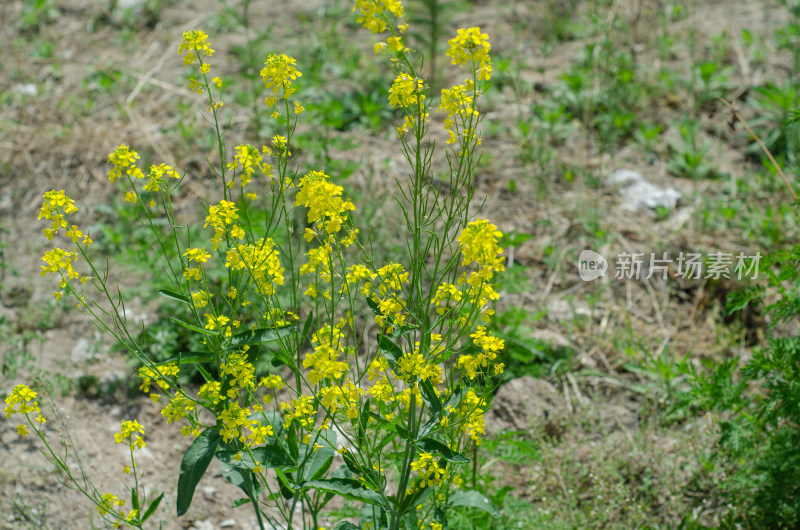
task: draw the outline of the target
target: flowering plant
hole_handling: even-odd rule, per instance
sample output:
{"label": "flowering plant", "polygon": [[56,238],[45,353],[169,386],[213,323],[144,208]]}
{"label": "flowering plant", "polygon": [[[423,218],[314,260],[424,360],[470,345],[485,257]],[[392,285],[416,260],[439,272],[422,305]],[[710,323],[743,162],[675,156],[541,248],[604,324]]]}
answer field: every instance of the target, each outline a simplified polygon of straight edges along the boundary
{"label": "flowering plant", "polygon": [[[162,417],[192,441],[183,456],[177,490],[178,516],[188,512],[196,485],[214,458],[219,461],[225,477],[243,491],[261,527],[319,528],[322,508],[337,495],[363,504],[361,528],[446,528],[448,509],[469,505],[494,513],[486,498],[464,488],[461,470],[484,435],[483,417],[503,365],[494,361],[504,344],[487,329],[498,295],[491,283],[504,267],[497,226],[473,216],[473,181],[480,145],[478,100],[492,74],[489,40],[478,28],[461,29],[449,42],[452,64],[466,66],[469,76],[460,84],[442,90],[437,110],[444,115],[449,175],[446,187],[433,185],[429,87],[419,73],[420,56],[404,45],[403,5],[397,0],[356,0],[357,22],[386,38],[375,45],[375,53],[390,55],[395,78],[389,89],[389,104],[404,114],[396,133],[411,172],[397,195],[405,220],[407,255],[397,261],[375,262],[370,235],[359,232],[350,215],[357,207],[334,180],[318,168],[302,173],[291,150],[297,122],[304,109],[294,83],[303,75],[291,56],[270,54],[261,73],[267,95],[265,101],[281,131],[260,148],[247,144],[235,146],[230,159],[218,115],[224,82],[212,73],[213,50],[204,31],[185,32],[179,48],[185,66],[197,69],[189,87],[207,97],[209,118],[215,127],[219,158],[215,168],[222,197],[208,206],[203,225],[205,241],[192,241],[188,229],[176,223],[171,197],[185,176],[175,167],[159,163],[144,173],[135,150],[121,144],[109,157],[111,183],[119,179],[128,187],[124,199],[136,205],[162,250],[173,287],[159,292],[175,304],[175,322],[203,337],[204,351],[183,354],[157,363],[128,327],[122,300],[112,294],[90,251],[92,239],[68,219],[79,208],[63,191],[47,191],[40,218],[51,222],[44,234],[51,240],[63,231],[73,246],[46,251],[42,274],[58,278],[56,297],[70,296],[140,362],[141,389],[163,406]],[[133,453],[145,446],[144,425],[125,420],[114,441],[130,446],[131,463],[122,470],[135,478],[130,512],[116,495],[82,488],[106,521],[139,528],[153,514],[164,494],[146,505]],[[7,399],[6,415],[23,414],[60,468],[69,469],[47,444],[35,392],[20,384]],[[192,365],[204,378],[200,387],[177,384],[179,373]],[[105,310],[91,298],[99,293],[105,301]],[[263,224],[254,222],[258,210],[265,213]],[[335,528],[359,528],[344,520]],[[17,429],[22,436],[28,433],[25,422]]]}

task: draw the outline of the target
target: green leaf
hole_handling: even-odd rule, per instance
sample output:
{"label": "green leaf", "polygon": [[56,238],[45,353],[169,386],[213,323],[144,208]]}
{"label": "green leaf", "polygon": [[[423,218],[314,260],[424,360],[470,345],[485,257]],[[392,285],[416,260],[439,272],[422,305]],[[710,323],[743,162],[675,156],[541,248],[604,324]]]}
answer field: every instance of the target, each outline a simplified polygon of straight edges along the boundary
{"label": "green leaf", "polygon": [[177,318],[170,316],[170,319],[175,322],[181,326],[193,331],[206,335],[211,336],[216,335],[219,333],[216,331],[207,330],[183,321]]}
{"label": "green leaf", "polygon": [[205,473],[214,455],[220,440],[220,435],[216,430],[206,429],[194,441],[184,454],[181,462],[177,490],[177,513],[179,517],[183,516],[189,509],[196,486]]}
{"label": "green leaf", "polygon": [[147,509],[142,516],[140,520],[143,523],[151,517],[155,512],[159,506],[164,497],[165,492],[162,492],[155,500],[151,502]]}
{"label": "green leaf", "polygon": [[378,506],[382,506],[383,500],[379,494],[362,486],[359,480],[346,478],[330,478],[328,479],[310,481],[303,484],[304,487],[316,489],[322,491],[336,494],[348,499]]}
{"label": "green leaf", "polygon": [[334,530],[360,530],[360,527],[355,525],[352,523],[348,521],[341,521],[341,522],[337,524],[334,528]]}
{"label": "green leaf", "polygon": [[490,502],[485,496],[474,490],[468,490],[464,491],[459,491],[451,496],[449,504],[451,506],[464,506],[477,508],[489,514],[493,517],[499,517],[499,512]]}
{"label": "green leaf", "polygon": [[433,386],[429,380],[421,381],[419,386],[421,390],[421,394],[424,401],[435,415],[439,416],[442,412],[442,404]]}
{"label": "green leaf", "polygon": [[176,362],[180,365],[191,364],[208,363],[214,361],[216,357],[211,353],[199,353],[187,352],[189,353],[173,356],[164,361],[157,364],[158,367],[172,362]]}
{"label": "green leaf", "polygon": [[305,343],[306,340],[310,337],[310,333],[311,327],[313,320],[313,312],[311,312],[308,317],[304,325],[301,337],[300,336],[301,343]]}
{"label": "green leaf", "polygon": [[132,487],[131,490],[131,500],[132,508],[138,512],[136,513],[138,513],[140,509],[138,493],[136,489]]}
{"label": "green leaf", "polygon": [[433,415],[420,429],[418,433],[418,437],[425,437],[432,432],[434,428],[441,426],[441,414],[437,415]]}
{"label": "green leaf", "polygon": [[396,362],[403,356],[403,352],[401,348],[396,344],[386,335],[378,333],[378,338],[379,348],[382,352],[390,354],[392,359]]}
{"label": "green leaf", "polygon": [[405,325],[401,326],[396,326],[393,332],[387,335],[390,337],[396,338],[408,335],[411,332],[419,329],[419,325]]}
{"label": "green leaf", "polygon": [[279,469],[276,469],[276,474],[279,480],[279,484],[280,492],[286,499],[291,499],[295,494],[295,488],[297,487],[284,472]]}
{"label": "green leaf", "polygon": [[[245,494],[249,495],[248,489],[253,482],[252,477],[253,473],[248,469],[242,469],[232,465],[227,462],[220,459],[221,453],[218,453],[217,456],[220,461],[220,470],[223,476],[227,481],[241,489]],[[245,473],[250,474],[250,482],[246,481]]]}
{"label": "green leaf", "polygon": [[240,346],[268,342],[274,342],[297,331],[297,325],[288,325],[276,328],[263,328],[245,331],[234,335],[231,339],[230,345],[235,348]]}
{"label": "green leaf", "polygon": [[191,306],[191,299],[188,297],[176,292],[165,289],[160,289],[158,292],[160,296],[170,299],[184,303]]}
{"label": "green leaf", "polygon": [[241,457],[238,461],[235,457],[240,451],[221,451],[217,454],[217,458],[221,461],[237,469],[252,469],[259,463],[268,468],[279,468],[286,469],[295,466],[296,462],[285,450],[283,446],[277,443],[273,443],[260,447],[253,448],[251,451],[252,455],[245,452],[241,452]]}
{"label": "green leaf", "polygon": [[400,437],[409,442],[416,443],[410,431],[401,425],[396,423],[394,426],[397,433]]}
{"label": "green leaf", "polygon": [[373,313],[377,316],[384,316],[378,305],[370,296],[366,296],[366,301],[369,307]]}
{"label": "green leaf", "polygon": [[415,446],[422,451],[439,455],[449,462],[458,463],[467,463],[471,461],[461,454],[452,450],[445,444],[432,438],[422,438],[415,443]]}
{"label": "green leaf", "polygon": [[315,480],[323,477],[326,472],[330,469],[335,455],[335,451],[328,447],[324,447],[317,450],[306,464],[303,475],[303,480]]}

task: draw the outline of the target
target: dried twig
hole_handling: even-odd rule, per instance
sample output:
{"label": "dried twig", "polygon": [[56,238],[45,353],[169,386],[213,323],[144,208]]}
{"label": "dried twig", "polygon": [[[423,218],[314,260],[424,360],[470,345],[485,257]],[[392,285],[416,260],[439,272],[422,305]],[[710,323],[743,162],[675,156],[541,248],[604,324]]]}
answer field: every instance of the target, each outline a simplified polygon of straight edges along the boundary
{"label": "dried twig", "polygon": [[[782,178],[792,197],[795,202],[798,200],[797,194],[792,187],[788,179],[775,159],[767,147],[762,141],[759,136],[755,134],[741,115],[740,115],[735,106],[724,98],[719,98],[730,110],[734,118],[741,123],[747,132],[754,138]],[[733,126],[734,120],[731,121],[731,126]]]}

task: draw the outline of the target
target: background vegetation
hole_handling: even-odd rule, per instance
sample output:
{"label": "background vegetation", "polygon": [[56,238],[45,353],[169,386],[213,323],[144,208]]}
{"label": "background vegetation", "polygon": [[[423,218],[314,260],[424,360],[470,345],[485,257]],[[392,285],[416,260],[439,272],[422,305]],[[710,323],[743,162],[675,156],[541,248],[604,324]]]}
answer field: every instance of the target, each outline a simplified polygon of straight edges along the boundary
{"label": "background vegetation", "polygon": [[[410,0],[405,6],[418,48],[440,51],[455,27],[478,25],[492,37],[495,74],[483,128],[485,150],[475,190],[486,197],[482,212],[505,232],[509,268],[502,278],[503,302],[496,308],[505,344],[507,386],[497,393],[490,438],[480,450],[471,481],[500,508],[500,517],[465,512],[453,528],[618,528],[795,527],[800,516],[797,486],[798,456],[797,234],[796,201],[760,147],[720,98],[732,103],[783,168],[796,191],[799,122],[791,120],[800,103],[800,4],[794,1],[511,1],[502,3]],[[298,84],[310,116],[296,138],[305,164],[323,167],[367,213],[362,229],[399,250],[392,194],[403,167],[393,139],[399,116],[386,110],[388,83],[368,37],[356,29],[349,2],[212,1],[25,0],[2,3],[0,90],[0,388],[6,392],[22,378],[50,386],[88,465],[113,486],[114,475],[102,470],[119,456],[93,447],[98,428],[110,434],[131,412],[149,420],[150,478],[165,489],[175,477],[183,442],[159,422],[158,409],[135,390],[134,368],[78,314],[53,305],[50,285],[37,277],[43,244],[35,219],[44,189],[81,189],[84,218],[93,220],[92,236],[110,259],[126,268],[120,287],[137,301],[125,310],[149,324],[142,332],[164,358],[193,349],[188,335],[170,323],[156,296],[159,264],[133,214],[107,184],[106,154],[121,142],[136,145],[144,160],[170,161],[187,172],[187,194],[176,202],[177,215],[195,215],[194,205],[211,193],[204,157],[213,141],[175,52],[181,29],[205,27],[232,70],[223,72],[239,108],[256,108],[263,98],[258,73],[267,52],[292,54],[305,74]],[[0,422],[0,527],[88,527],[93,513],[63,509],[81,502],[57,484],[55,471]],[[613,257],[625,252],[765,254],[758,280],[716,279],[685,280],[674,266],[666,279],[580,281],[576,263],[585,248]],[[187,523],[197,528],[249,525],[230,506],[236,497],[219,477],[209,477]],[[633,169],[656,186],[680,191],[678,204],[629,212],[608,176],[617,169]],[[224,122],[233,141],[257,142],[275,133],[257,113],[226,113]],[[442,61],[426,65],[432,79],[443,86],[459,79]],[[513,386],[513,379],[528,376],[547,382],[547,387]],[[354,512],[346,503],[330,514],[331,521]],[[167,528],[179,526],[165,498]]]}

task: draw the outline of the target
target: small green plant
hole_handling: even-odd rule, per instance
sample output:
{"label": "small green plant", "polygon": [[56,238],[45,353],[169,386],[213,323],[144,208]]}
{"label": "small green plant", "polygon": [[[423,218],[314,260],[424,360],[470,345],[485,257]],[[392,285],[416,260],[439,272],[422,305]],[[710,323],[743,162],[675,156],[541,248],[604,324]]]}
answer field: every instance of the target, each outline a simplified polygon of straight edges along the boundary
{"label": "small green plant", "polygon": [[[790,82],[786,82],[781,85],[770,83],[756,89],[751,103],[758,116],[749,122],[754,132],[758,134],[766,148],[773,154],[779,162],[783,162],[794,168],[798,165],[798,153],[800,153],[800,123],[791,119],[792,115],[790,109],[800,107],[800,87]],[[746,151],[747,155],[759,158],[763,155],[762,147],[754,141]]]}
{"label": "small green plant", "polygon": [[795,322],[800,312],[800,247],[796,245],[791,249],[772,252],[761,262],[760,271],[767,279],[736,293],[727,303],[727,311],[731,313],[753,304],[763,304],[768,289],[779,294],[777,299],[764,309],[772,318],[773,331],[767,346],[756,350],[751,360],[742,366],[736,357],[709,366],[703,372],[690,363],[682,366],[691,379],[692,389],[683,405],[713,411],[720,416],[717,443],[712,454],[712,464],[723,469],[725,479],[719,490],[730,508],[723,519],[722,528],[793,528],[800,524],[800,486],[794,478],[800,473],[800,354],[800,337],[793,331],[777,331],[781,324]]}
{"label": "small green plant", "polygon": [[667,164],[668,170],[676,176],[700,180],[712,178],[718,178],[722,176],[708,158],[713,146],[713,141],[709,139],[700,139],[700,124],[697,120],[686,119],[679,126],[680,138],[669,142],[673,154]]}

